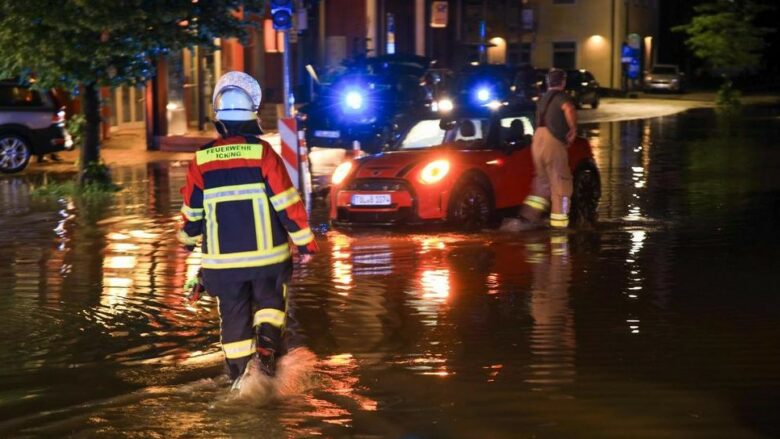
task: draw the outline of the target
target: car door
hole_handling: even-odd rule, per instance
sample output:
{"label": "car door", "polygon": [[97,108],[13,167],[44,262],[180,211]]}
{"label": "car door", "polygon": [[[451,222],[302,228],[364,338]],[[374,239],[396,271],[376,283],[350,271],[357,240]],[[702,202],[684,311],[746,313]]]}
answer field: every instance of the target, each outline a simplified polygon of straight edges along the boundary
{"label": "car door", "polygon": [[[533,131],[530,112],[530,114],[504,117],[500,121],[500,137],[501,145],[497,145],[492,148],[495,152],[495,157],[487,163],[492,163],[491,178],[494,182],[495,202],[497,208],[505,208],[520,205],[529,193],[533,176],[533,164],[530,151],[530,142]],[[512,130],[512,124],[517,120],[523,127],[523,140],[514,145],[509,146],[508,141],[515,140]]]}

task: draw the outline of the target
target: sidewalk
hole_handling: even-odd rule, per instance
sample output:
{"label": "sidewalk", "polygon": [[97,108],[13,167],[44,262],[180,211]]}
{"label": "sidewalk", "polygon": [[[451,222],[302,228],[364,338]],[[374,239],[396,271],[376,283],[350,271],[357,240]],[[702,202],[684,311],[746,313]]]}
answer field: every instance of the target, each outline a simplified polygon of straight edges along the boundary
{"label": "sidewalk", "polygon": [[636,93],[636,98],[612,98],[606,97],[601,99],[600,106],[595,110],[587,108],[578,111],[579,123],[592,123],[611,122],[667,116],[685,111],[693,108],[714,107],[715,94],[682,94],[678,95],[664,94],[654,94]]}
{"label": "sidewalk", "polygon": [[[637,93],[635,98],[602,98],[599,108],[594,110],[587,108],[578,111],[579,123],[591,123],[612,122],[668,116],[695,108],[715,108],[716,92],[700,92],[680,93],[679,94]],[[780,96],[774,95],[750,95],[741,97],[742,105],[754,105],[780,102]]]}
{"label": "sidewalk", "polygon": [[[194,138],[183,151],[150,151],[146,149],[145,131],[141,128],[123,129],[112,132],[110,138],[103,141],[100,153],[102,160],[110,167],[139,165],[156,162],[171,162],[192,160],[197,144],[205,143],[206,138]],[[24,172],[76,172],[75,164],[79,158],[80,151],[77,149],[73,151],[67,151],[58,153],[63,162],[53,162],[47,158],[47,162],[38,165],[35,157],[31,158],[29,166]],[[279,136],[275,133],[263,134],[262,138],[269,142],[274,149],[279,153]]]}

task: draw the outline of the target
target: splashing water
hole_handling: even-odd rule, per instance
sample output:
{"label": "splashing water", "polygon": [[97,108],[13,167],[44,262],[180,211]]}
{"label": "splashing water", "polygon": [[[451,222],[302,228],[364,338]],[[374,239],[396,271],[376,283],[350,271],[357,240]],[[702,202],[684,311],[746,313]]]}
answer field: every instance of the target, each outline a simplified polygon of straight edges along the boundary
{"label": "splashing water", "polygon": [[240,387],[237,394],[234,398],[237,402],[247,403],[251,405],[259,407],[267,405],[275,399],[298,395],[312,388],[314,384],[314,370],[316,362],[316,355],[306,348],[296,348],[279,360],[275,377],[269,377],[261,371],[258,358],[254,358],[247,367],[247,371],[241,379]]}

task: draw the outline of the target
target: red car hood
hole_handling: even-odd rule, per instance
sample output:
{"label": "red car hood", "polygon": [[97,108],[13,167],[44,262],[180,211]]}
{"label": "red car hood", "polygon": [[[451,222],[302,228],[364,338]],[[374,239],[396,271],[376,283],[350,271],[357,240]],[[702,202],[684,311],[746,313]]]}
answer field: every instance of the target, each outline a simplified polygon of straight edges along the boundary
{"label": "red car hood", "polygon": [[411,151],[396,151],[388,152],[364,158],[359,161],[359,166],[354,176],[356,178],[402,178],[415,166],[423,161],[432,160],[437,156],[446,153],[446,149],[436,148],[435,149]]}

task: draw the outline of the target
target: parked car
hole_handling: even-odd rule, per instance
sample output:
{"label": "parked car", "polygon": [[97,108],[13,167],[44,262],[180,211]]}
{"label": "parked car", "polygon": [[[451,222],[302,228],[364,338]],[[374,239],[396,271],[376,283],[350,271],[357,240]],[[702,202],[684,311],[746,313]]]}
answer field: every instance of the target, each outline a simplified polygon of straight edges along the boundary
{"label": "parked car", "polygon": [[590,71],[582,69],[568,70],[567,75],[566,91],[573,99],[577,108],[581,108],[585,105],[590,105],[593,109],[598,108],[600,101],[600,86]]}
{"label": "parked car", "polygon": [[[600,101],[600,86],[590,71],[582,69],[576,69],[574,70],[566,70],[567,78],[565,90],[572,98],[577,109],[581,109],[585,105],[590,105],[592,109],[598,108]],[[542,94],[547,90],[546,77],[548,69],[536,69],[538,77],[542,83],[540,88]]]}
{"label": "parked car", "polygon": [[[334,172],[330,193],[330,218],[335,225],[387,225],[444,222],[463,228],[479,228],[489,224],[502,211],[516,211],[530,191],[533,173],[533,164],[530,152],[533,112],[506,110],[487,115],[483,112],[454,116],[450,119],[428,118],[419,120],[388,151],[342,163]],[[600,194],[600,180],[589,142],[579,137],[569,149],[570,164],[574,178],[574,192],[572,198],[572,224],[593,221]]]}
{"label": "parked car", "polygon": [[13,81],[0,81],[0,173],[14,173],[23,170],[27,165],[32,155],[48,154],[72,148],[73,144],[65,128],[65,112],[51,93],[37,91]]}
{"label": "parked car", "polygon": [[671,65],[657,64],[644,76],[644,88],[645,92],[658,91],[683,92],[684,88],[684,73],[679,71],[678,65]]}

